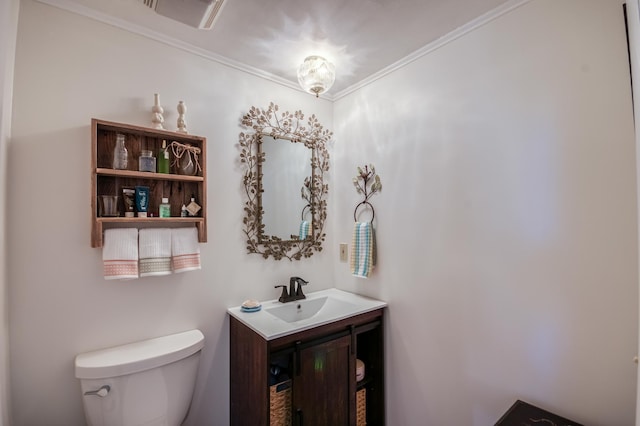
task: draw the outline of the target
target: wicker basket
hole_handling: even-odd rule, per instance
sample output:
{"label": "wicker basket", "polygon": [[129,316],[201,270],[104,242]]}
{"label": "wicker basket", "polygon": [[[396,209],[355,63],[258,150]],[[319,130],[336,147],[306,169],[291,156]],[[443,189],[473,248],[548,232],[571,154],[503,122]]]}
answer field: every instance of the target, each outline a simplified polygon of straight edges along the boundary
{"label": "wicker basket", "polygon": [[291,426],[291,392],[291,380],[290,380],[274,385],[270,386],[270,426]]}
{"label": "wicker basket", "polygon": [[356,392],[356,414],[357,418],[356,425],[359,426],[364,426],[367,424],[366,419],[366,388],[363,388]]}

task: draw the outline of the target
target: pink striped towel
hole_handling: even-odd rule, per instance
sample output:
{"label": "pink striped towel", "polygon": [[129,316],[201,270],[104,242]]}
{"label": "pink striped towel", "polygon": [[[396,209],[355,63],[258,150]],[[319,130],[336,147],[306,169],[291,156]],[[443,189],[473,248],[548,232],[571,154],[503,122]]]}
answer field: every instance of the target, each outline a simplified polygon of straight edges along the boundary
{"label": "pink striped towel", "polygon": [[138,278],[138,230],[135,228],[113,228],[104,231],[103,257],[103,272],[105,280],[126,279]]}
{"label": "pink striped towel", "polygon": [[172,266],[175,273],[183,272],[201,269],[200,253],[197,228],[193,227],[188,228],[172,228]]}

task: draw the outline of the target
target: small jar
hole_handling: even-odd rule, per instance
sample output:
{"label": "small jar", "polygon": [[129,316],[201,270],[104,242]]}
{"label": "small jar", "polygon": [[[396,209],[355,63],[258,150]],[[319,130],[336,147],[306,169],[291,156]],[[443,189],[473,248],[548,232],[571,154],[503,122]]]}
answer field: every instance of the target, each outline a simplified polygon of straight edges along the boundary
{"label": "small jar", "polygon": [[152,151],[148,150],[142,150],[139,159],[139,171],[146,172],[156,172],[156,158],[152,156]]}

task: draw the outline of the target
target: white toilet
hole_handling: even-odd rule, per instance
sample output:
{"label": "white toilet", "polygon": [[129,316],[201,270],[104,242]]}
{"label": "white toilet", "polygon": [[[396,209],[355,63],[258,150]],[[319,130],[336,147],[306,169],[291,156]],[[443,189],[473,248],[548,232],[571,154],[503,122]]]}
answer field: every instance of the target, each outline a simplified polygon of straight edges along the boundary
{"label": "white toilet", "polygon": [[75,376],[80,379],[86,419],[88,426],[180,426],[188,413],[194,389],[201,350],[204,344],[204,336],[198,329],[78,355],[75,360]]}

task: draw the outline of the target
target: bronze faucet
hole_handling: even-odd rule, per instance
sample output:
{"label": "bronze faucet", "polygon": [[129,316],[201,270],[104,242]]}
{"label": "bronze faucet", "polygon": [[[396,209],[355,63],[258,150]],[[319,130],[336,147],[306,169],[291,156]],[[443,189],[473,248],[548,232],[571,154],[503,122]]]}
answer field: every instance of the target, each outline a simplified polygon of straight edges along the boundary
{"label": "bronze faucet", "polygon": [[277,285],[273,287],[278,288],[282,287],[282,292],[279,298],[279,302],[286,303],[292,301],[304,299],[306,298],[302,290],[302,286],[306,285],[309,283],[303,279],[299,277],[290,277],[289,290],[288,292],[285,285]]}

